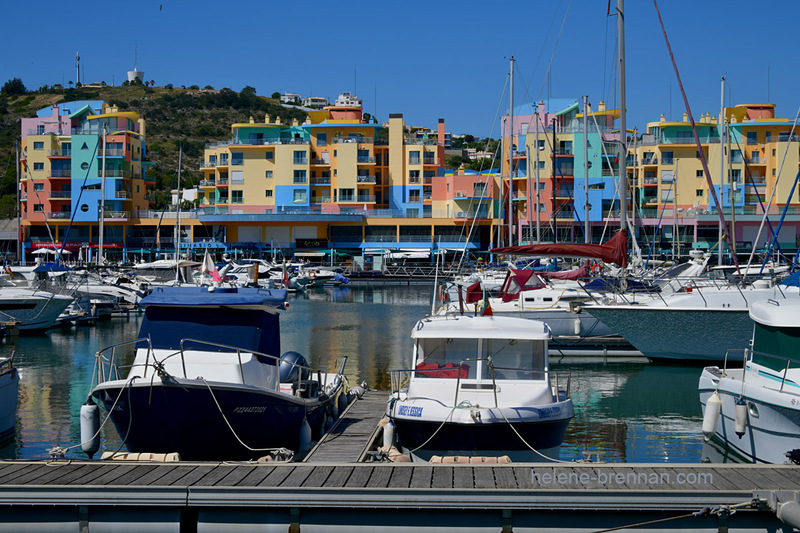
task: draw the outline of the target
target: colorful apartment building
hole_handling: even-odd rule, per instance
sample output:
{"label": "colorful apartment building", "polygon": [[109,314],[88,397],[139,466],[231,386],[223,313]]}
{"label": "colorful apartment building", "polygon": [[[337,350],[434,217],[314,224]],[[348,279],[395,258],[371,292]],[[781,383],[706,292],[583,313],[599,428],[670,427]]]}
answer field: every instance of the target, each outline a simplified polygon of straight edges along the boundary
{"label": "colorful apartment building", "polygon": [[21,212],[23,239],[26,247],[47,246],[67,240],[72,252],[81,246],[96,247],[99,231],[101,196],[103,192],[105,234],[109,248],[120,247],[125,238],[126,229],[148,208],[147,192],[146,163],[145,123],[136,112],[123,112],[100,101],[80,101],[61,104],[40,110],[35,118],[23,118],[21,122],[22,153],[21,158]]}
{"label": "colorful apartment building", "polygon": [[[735,239],[739,249],[749,250],[754,246],[761,247],[773,238],[766,224],[756,242],[763,215],[775,190],[768,212],[775,228],[784,207],[789,206],[788,213],[777,239],[782,248],[793,252],[797,249],[800,197],[791,195],[798,173],[800,138],[792,133],[793,123],[789,118],[775,118],[774,104],[754,104],[725,108],[724,118],[726,134],[722,143],[717,117],[710,113],[701,115],[695,124],[716,195],[729,224],[735,220]],[[629,142],[629,161],[628,176],[633,192],[630,207],[636,215],[636,226],[644,242],[651,241],[657,231],[660,235],[661,249],[669,248],[673,241],[684,250],[691,247],[706,249],[712,247],[719,239],[718,215],[701,162],[690,123],[685,113],[681,121],[667,121],[662,113],[660,120],[647,124],[647,132]]]}
{"label": "colorful apartment building", "polygon": [[[619,134],[614,131],[614,122],[619,116],[619,110],[607,110],[601,101],[596,111],[588,109],[586,134],[584,131],[584,115],[580,111],[578,101],[571,99],[551,99],[533,104],[524,104],[516,107],[513,113],[513,149],[509,149],[509,129],[512,117],[507,115],[502,118],[504,145],[501,169],[503,197],[501,204],[503,224],[506,228],[501,234],[503,241],[509,243],[509,212],[511,220],[511,238],[514,244],[541,241],[584,241],[584,222],[587,216],[590,223],[591,239],[594,243],[603,238],[604,222],[618,207],[614,175],[618,172]],[[513,175],[509,205],[509,168]],[[588,205],[585,195],[588,182]],[[585,138],[589,144],[584,151]],[[508,164],[510,155],[514,166]]]}

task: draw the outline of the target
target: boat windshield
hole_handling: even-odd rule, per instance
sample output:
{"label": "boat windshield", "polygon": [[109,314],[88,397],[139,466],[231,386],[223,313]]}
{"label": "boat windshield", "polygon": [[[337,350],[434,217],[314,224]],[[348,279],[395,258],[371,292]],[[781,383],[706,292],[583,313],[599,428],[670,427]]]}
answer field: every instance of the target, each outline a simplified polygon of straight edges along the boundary
{"label": "boat windshield", "polygon": [[546,349],[546,340],[491,339],[425,338],[418,341],[417,354],[416,377],[432,378],[492,379],[492,368],[496,380],[541,380],[545,379]]}

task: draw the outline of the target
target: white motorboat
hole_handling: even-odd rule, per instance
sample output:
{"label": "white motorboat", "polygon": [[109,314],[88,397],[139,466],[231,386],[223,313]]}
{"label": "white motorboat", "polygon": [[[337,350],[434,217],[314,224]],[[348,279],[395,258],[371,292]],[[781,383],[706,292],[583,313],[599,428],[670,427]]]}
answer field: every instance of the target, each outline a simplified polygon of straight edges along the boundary
{"label": "white motorboat", "polygon": [[58,317],[73,301],[73,297],[32,289],[17,287],[3,280],[0,284],[0,321],[4,322],[17,323],[17,327],[21,332],[34,333],[43,332],[52,327]]}
{"label": "white motorboat", "polygon": [[539,461],[557,458],[568,425],[573,415],[569,375],[550,372],[547,345],[551,334],[545,323],[517,318],[490,316],[447,316],[426,317],[413,328],[414,349],[411,357],[412,369],[392,371],[392,392],[386,413],[394,425],[400,448],[419,460],[428,460],[433,456],[507,456],[516,461]]}
{"label": "white motorboat", "polygon": [[[782,283],[773,286],[766,280],[758,280],[752,285],[744,288],[728,283],[687,285],[684,290],[664,295],[646,302],[625,304],[587,305],[583,309],[601,321],[628,341],[644,355],[653,359],[669,359],[723,361],[728,348],[745,348],[751,339],[753,323],[747,312],[756,302],[771,300],[786,302],[798,299],[797,292]],[[681,339],[676,342],[675,336],[679,332]]]}
{"label": "white motorboat", "polygon": [[15,433],[15,424],[18,400],[19,378],[19,372],[13,365],[13,354],[12,357],[0,361],[0,442],[4,442],[14,437]]}
{"label": "white motorboat", "polygon": [[[701,374],[698,389],[704,415],[703,430],[707,437],[714,437],[751,462],[779,464],[786,463],[800,463],[800,347],[798,341],[800,329],[800,301],[769,300],[755,303],[750,308],[749,315],[755,323],[752,349],[731,350],[722,368],[715,366],[706,367]],[[730,368],[740,360],[743,352],[744,368]]]}

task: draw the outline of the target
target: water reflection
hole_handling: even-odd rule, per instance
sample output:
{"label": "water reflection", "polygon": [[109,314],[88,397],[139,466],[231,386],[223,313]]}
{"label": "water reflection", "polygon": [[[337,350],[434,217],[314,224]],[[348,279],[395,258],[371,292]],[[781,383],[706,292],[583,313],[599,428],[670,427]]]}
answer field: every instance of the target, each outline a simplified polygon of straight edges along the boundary
{"label": "water reflection", "polygon": [[[704,458],[700,407],[696,389],[700,371],[697,367],[638,364],[598,364],[555,364],[554,369],[570,372],[576,414],[568,429],[562,453],[563,460],[581,459],[586,454],[599,452],[604,460],[619,462],[697,462]],[[322,288],[289,297],[290,308],[281,314],[282,351],[294,350],[306,355],[313,366],[330,367],[339,355],[348,355],[347,377],[352,384],[367,382],[373,389],[389,389],[388,370],[408,366],[412,345],[410,334],[413,325],[430,310],[430,285],[407,286]],[[79,443],[79,410],[89,391],[96,351],[100,348],[137,337],[140,320],[139,314],[126,318],[115,318],[96,327],[49,332],[46,336],[20,338],[16,345],[0,344],[0,356],[8,355],[16,348],[16,363],[22,374],[16,438],[12,444],[0,449],[0,457],[39,458],[48,456],[47,449],[56,444],[69,445]],[[113,449],[120,442],[112,427],[103,436],[103,449]],[[69,456],[85,457],[76,451]]]}

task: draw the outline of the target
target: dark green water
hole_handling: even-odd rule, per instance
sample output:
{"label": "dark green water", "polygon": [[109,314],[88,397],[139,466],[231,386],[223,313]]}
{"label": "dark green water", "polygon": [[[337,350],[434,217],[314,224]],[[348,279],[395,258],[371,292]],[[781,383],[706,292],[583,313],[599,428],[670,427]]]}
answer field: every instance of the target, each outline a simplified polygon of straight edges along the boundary
{"label": "dark green water", "polygon": [[[572,393],[576,414],[569,427],[561,455],[562,460],[580,459],[587,453],[601,452],[603,460],[615,462],[700,462],[703,445],[700,406],[696,389],[701,368],[697,366],[598,363],[592,364],[554,365],[554,369],[572,373]],[[282,351],[295,350],[307,356],[313,366],[328,367],[340,356],[348,356],[347,374],[351,384],[366,382],[374,389],[389,389],[388,369],[408,367],[411,347],[410,334],[412,326],[430,310],[430,289],[423,285],[392,287],[353,287],[338,289],[317,289],[306,294],[289,296],[290,307],[281,315]],[[90,389],[95,353],[100,348],[137,337],[140,318],[137,314],[126,318],[116,318],[93,327],[50,332],[45,336],[20,338],[16,345],[0,344],[0,354],[6,355],[16,348],[15,361],[22,375],[15,441],[0,450],[1,457],[33,459],[48,457],[48,449],[55,445],[67,446],[79,443],[79,410]],[[118,438],[112,427],[103,434],[103,449],[116,449]],[[78,449],[67,456],[86,458]]]}

